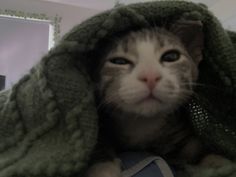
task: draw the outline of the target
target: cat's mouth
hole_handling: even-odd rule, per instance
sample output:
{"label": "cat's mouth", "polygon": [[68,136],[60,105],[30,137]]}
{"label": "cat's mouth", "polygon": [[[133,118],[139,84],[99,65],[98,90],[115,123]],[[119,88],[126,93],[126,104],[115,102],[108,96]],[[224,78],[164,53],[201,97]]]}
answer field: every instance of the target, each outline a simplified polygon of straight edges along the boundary
{"label": "cat's mouth", "polygon": [[151,93],[147,96],[146,96],[137,102],[139,103],[152,102],[156,102],[163,103],[163,101],[155,96]]}

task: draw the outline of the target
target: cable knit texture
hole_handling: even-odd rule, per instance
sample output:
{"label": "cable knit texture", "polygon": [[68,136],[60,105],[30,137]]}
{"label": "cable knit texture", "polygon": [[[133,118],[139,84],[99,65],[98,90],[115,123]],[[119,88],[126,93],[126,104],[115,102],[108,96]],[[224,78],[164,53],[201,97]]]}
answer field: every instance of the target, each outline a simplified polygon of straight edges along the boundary
{"label": "cable knit texture", "polygon": [[96,142],[98,129],[97,122],[97,114],[93,94],[94,86],[90,75],[92,71],[88,66],[93,66],[96,62],[96,52],[101,51],[100,45],[104,39],[111,37],[117,33],[149,27],[170,24],[180,18],[202,20],[205,38],[204,59],[200,66],[199,83],[207,85],[196,89],[196,95],[188,103],[189,117],[196,132],[205,142],[209,146],[235,160],[236,158],[236,54],[235,50],[236,44],[236,33],[225,31],[214,16],[209,12],[205,6],[187,2],[177,1],[156,1],[158,2],[142,3],[125,6],[120,6],[102,13],[87,20],[75,27],[45,56],[41,60],[32,70],[10,89],[0,92],[0,177],[68,177],[73,175],[80,176],[89,159]]}

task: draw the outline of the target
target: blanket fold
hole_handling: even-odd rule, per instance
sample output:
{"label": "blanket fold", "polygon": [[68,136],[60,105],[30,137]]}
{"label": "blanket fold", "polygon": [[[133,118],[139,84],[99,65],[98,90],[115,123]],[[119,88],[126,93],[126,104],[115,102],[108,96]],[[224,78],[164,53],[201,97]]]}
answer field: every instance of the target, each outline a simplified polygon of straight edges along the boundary
{"label": "blanket fold", "polygon": [[0,177],[27,177],[67,177],[75,175],[80,176],[88,161],[96,143],[98,130],[98,119],[94,95],[94,84],[91,76],[98,60],[97,53],[104,51],[102,47],[107,39],[124,32],[157,26],[168,26],[180,18],[202,20],[205,39],[204,43],[203,60],[199,67],[200,75],[194,97],[189,101],[188,108],[191,122],[197,135],[205,141],[206,145],[224,154],[232,160],[236,159],[236,43],[236,33],[225,30],[216,18],[202,5],[180,1],[155,1],[157,2],[141,3],[125,6],[120,6],[97,15],[76,26],[62,38],[58,45],[48,52],[35,67],[9,90],[0,92]]}

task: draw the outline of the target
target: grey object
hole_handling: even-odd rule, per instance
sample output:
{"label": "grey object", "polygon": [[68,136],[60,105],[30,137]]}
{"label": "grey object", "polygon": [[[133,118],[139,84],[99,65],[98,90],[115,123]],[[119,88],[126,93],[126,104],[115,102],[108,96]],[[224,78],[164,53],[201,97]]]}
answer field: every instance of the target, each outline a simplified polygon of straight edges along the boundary
{"label": "grey object", "polygon": [[5,86],[6,76],[2,75],[0,75],[0,90],[6,89],[5,88]]}
{"label": "grey object", "polygon": [[172,170],[169,166],[164,159],[158,156],[154,156],[147,153],[137,152],[127,152],[120,155],[120,158],[122,162],[122,168],[123,172],[122,173],[122,177],[174,177],[173,171]]}

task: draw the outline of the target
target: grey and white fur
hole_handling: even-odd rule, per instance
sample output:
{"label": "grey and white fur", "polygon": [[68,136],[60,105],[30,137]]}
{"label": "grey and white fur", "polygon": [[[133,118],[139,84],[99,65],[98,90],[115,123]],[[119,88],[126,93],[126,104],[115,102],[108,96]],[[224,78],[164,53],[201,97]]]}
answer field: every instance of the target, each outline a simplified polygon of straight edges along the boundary
{"label": "grey and white fur", "polygon": [[169,164],[179,166],[200,163],[206,150],[199,139],[195,135],[189,122],[183,114],[184,106],[189,99],[194,93],[194,86],[198,77],[198,66],[202,59],[203,40],[202,25],[199,21],[183,21],[175,24],[168,29],[156,27],[129,32],[118,39],[113,39],[112,48],[101,60],[100,67],[98,74],[96,95],[98,99],[98,109],[100,113],[100,135],[95,155],[97,158],[101,153],[105,156],[97,159],[88,171],[88,177],[120,177],[121,173],[119,162],[116,158],[116,153],[129,150],[136,150],[147,151],[161,156],[165,158]]}

